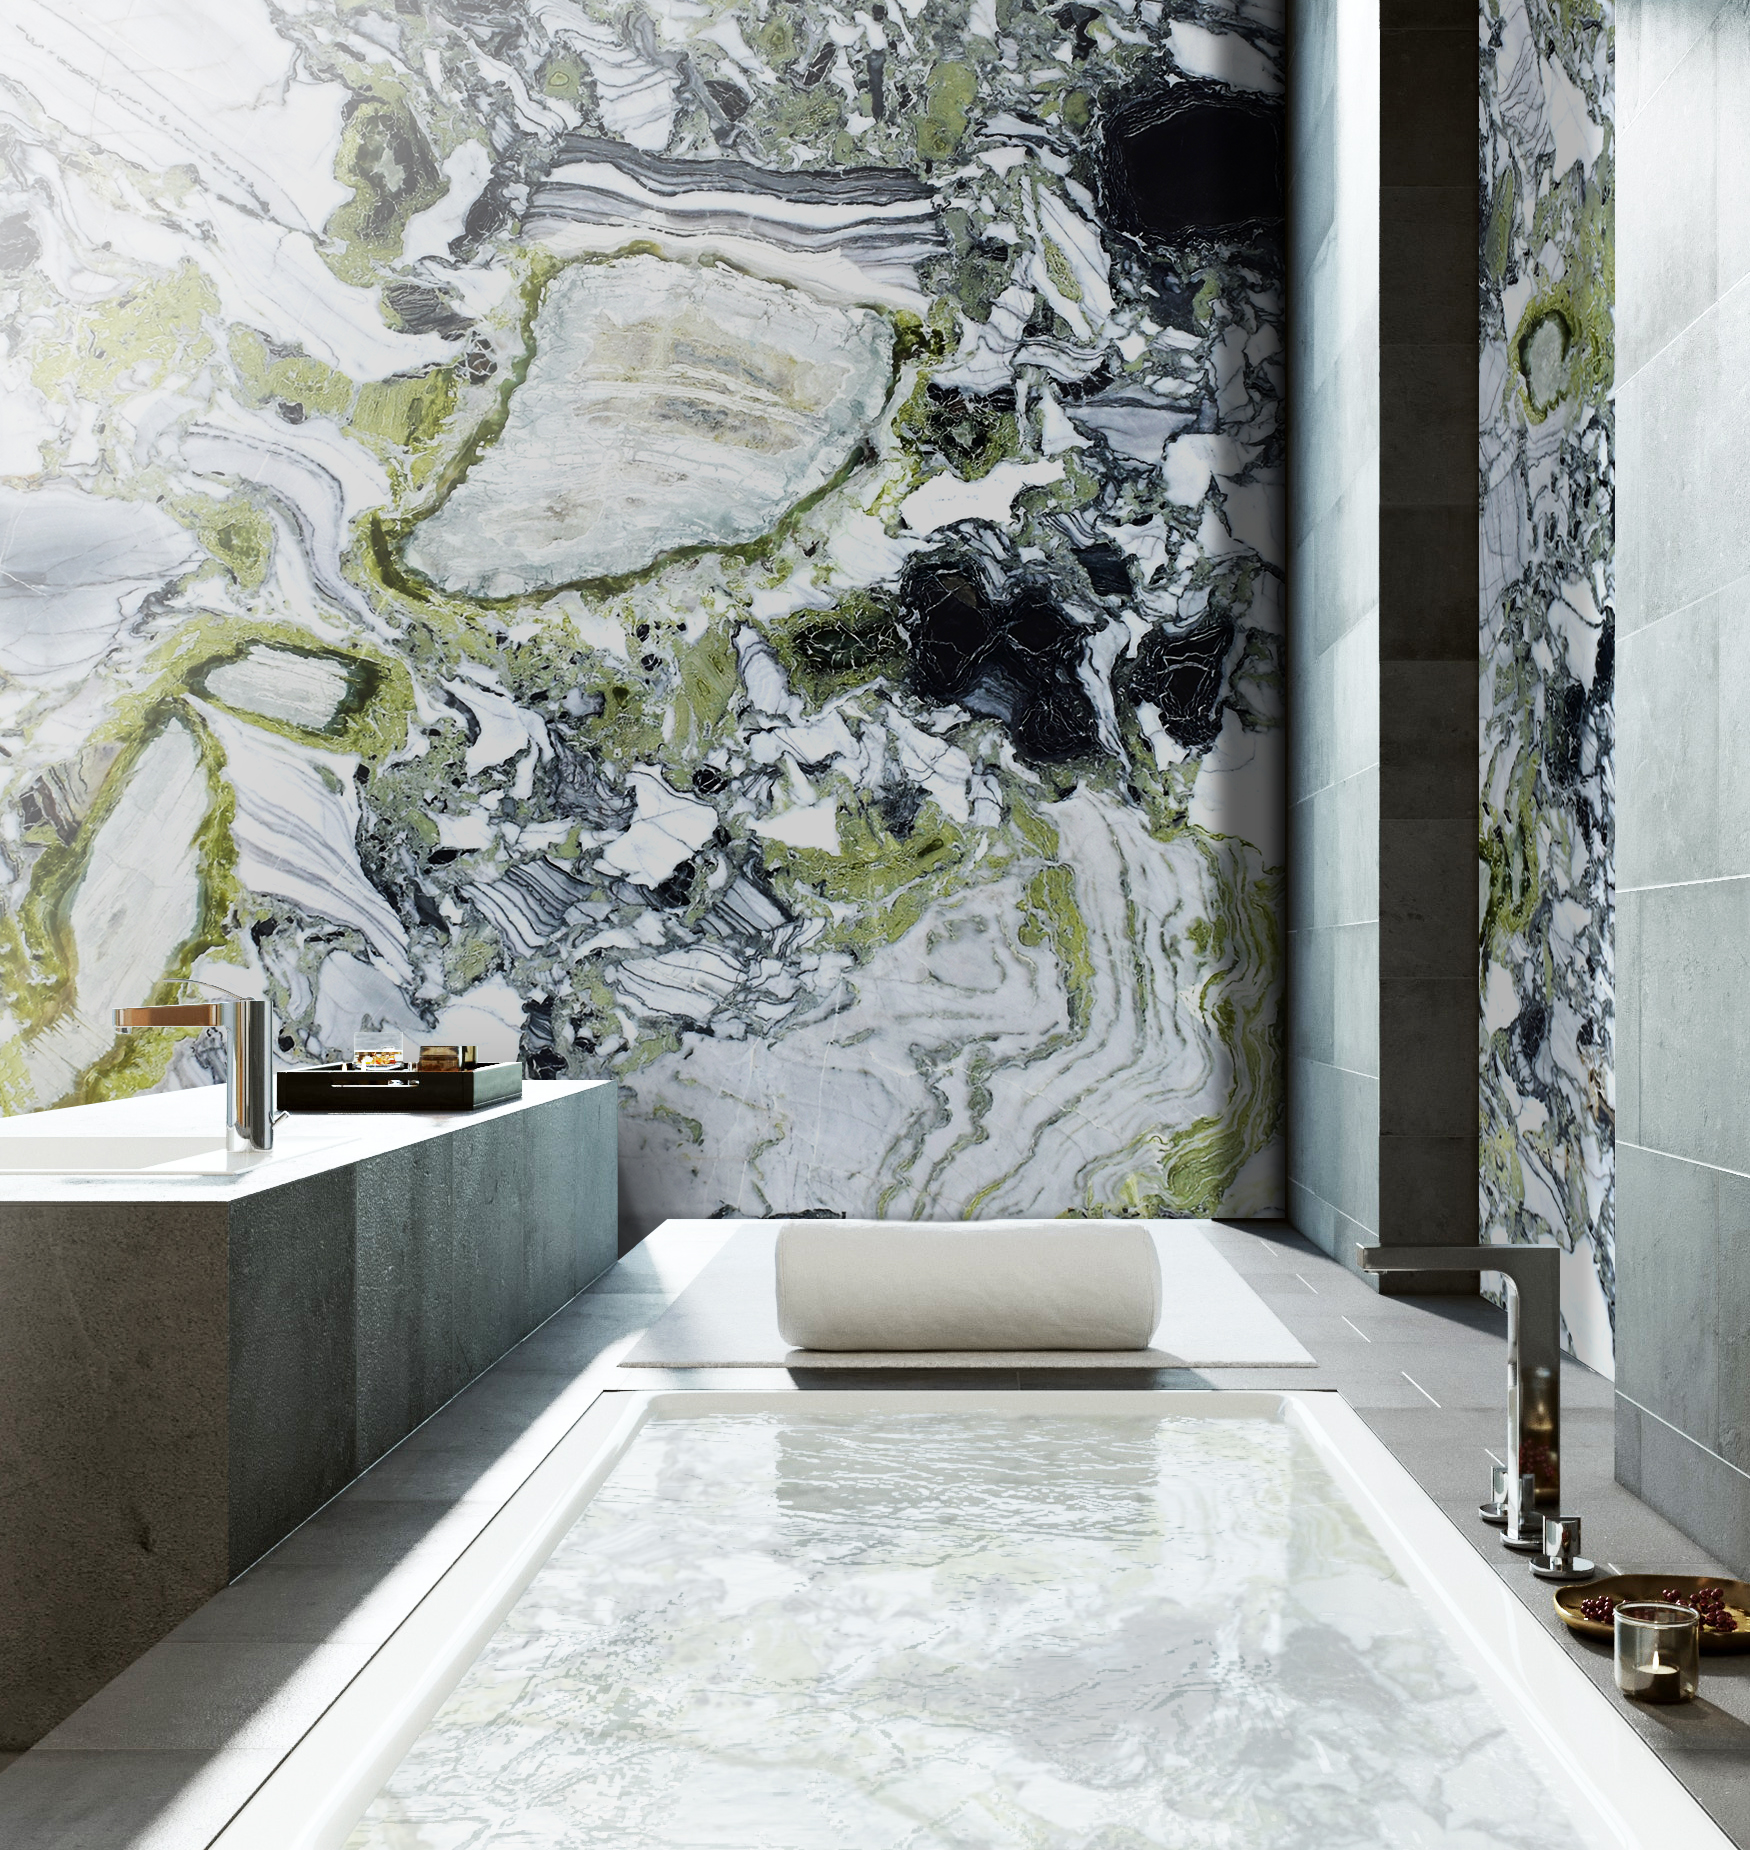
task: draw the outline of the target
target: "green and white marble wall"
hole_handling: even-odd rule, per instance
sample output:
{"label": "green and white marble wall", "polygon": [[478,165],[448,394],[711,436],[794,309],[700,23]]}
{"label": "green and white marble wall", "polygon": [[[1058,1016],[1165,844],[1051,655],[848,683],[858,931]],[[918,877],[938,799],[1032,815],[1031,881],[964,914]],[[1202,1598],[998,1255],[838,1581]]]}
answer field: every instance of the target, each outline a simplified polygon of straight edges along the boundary
{"label": "green and white marble wall", "polygon": [[1610,1373],[1614,1300],[1613,619],[1614,112],[1613,13],[1608,0],[1482,0],[1480,846],[1482,1115],[1481,1224],[1485,1241],[1555,1243],[1563,1249],[1562,1298],[1568,1343],[1584,1362]]}
{"label": "green and white marble wall", "polygon": [[1282,1211],[1282,338],[1279,1],[845,1],[183,0],[12,0],[0,21],[0,883],[0,1100],[9,1111],[215,1078],[214,1048],[107,1029],[109,1008],[190,973],[270,994],[298,1058],[344,1051],[360,1026],[520,1053],[532,1072],[618,1076],[629,1218],[820,1209],[884,1215]]}

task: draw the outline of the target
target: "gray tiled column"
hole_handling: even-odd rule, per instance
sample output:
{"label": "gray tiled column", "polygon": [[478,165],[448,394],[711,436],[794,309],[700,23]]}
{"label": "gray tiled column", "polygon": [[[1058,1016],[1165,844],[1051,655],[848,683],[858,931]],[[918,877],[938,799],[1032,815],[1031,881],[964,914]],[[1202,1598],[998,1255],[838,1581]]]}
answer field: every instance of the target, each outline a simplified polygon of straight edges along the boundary
{"label": "gray tiled column", "polygon": [[[1381,454],[1380,563],[1380,1235],[1382,1242],[1472,1242],[1478,1237],[1477,868],[1477,408],[1478,296],[1476,11],[1473,0],[1386,0],[1381,18],[1380,353]],[[1412,1274],[1399,1289],[1439,1290],[1444,1281]],[[1448,1274],[1443,1288],[1472,1293],[1476,1281]]]}
{"label": "gray tiled column", "polygon": [[1294,1224],[1333,1257],[1378,1235],[1379,715],[1379,319],[1371,278],[1378,245],[1377,148],[1371,143],[1378,96],[1367,61],[1338,56],[1346,22],[1335,5],[1298,7],[1291,11],[1289,177],[1291,330],[1289,907],[1288,964],[1289,1213]]}
{"label": "gray tiled column", "polygon": [[[1291,619],[1289,1189],[1293,1223],[1332,1255],[1349,1261],[1355,1241],[1475,1240],[1477,1236],[1476,701],[1477,510],[1475,373],[1477,345],[1476,14],[1451,0],[1338,0],[1296,10],[1290,72],[1290,260],[1293,342],[1290,519]],[[1473,1279],[1396,1275],[1390,1289],[1474,1291]]]}
{"label": "gray tiled column", "polygon": [[1633,0],[1618,12],[1618,692],[1617,1477],[1740,1572],[1750,1568],[1750,704],[1750,114],[1750,13],[1734,4],[1663,7]]}

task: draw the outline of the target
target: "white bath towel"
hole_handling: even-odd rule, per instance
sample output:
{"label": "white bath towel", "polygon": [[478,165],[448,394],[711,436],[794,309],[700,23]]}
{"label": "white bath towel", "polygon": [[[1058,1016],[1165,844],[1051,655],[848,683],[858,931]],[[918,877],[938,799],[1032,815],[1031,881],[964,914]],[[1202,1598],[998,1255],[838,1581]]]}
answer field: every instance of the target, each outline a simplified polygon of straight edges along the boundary
{"label": "white bath towel", "polygon": [[1120,1351],[1147,1349],[1161,1311],[1161,1270],[1149,1229],[1139,1222],[1076,1220],[940,1223],[810,1220],[785,1222],[776,1239],[777,1324],[783,1339],[797,1349],[820,1351]]}

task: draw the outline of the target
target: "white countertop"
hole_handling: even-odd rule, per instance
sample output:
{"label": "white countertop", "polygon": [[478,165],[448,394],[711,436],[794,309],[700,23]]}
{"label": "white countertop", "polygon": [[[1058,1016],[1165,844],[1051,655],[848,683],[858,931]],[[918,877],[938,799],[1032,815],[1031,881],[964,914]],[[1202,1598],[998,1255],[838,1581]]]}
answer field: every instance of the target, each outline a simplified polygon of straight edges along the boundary
{"label": "white countertop", "polygon": [[[474,1111],[446,1113],[293,1113],[279,1119],[272,1152],[235,1158],[239,1169],[227,1175],[0,1173],[0,1202],[232,1201],[481,1123],[523,1112],[613,1081],[525,1080],[521,1098]],[[0,1139],[16,1138],[224,1138],[226,1087],[212,1086],[0,1119]]]}

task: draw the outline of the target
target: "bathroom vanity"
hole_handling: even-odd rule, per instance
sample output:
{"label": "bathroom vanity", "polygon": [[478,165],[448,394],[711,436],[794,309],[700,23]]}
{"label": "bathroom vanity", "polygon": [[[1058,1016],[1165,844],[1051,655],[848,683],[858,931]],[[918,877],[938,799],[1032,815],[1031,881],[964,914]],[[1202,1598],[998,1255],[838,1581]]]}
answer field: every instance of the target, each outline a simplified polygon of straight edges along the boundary
{"label": "bathroom vanity", "polygon": [[611,1082],[527,1082],[520,1100],[461,1115],[292,1116],[279,1123],[272,1152],[226,1157],[222,1087],[0,1120],[0,1750],[26,1747],[249,1565],[616,1260],[616,1089]]}

